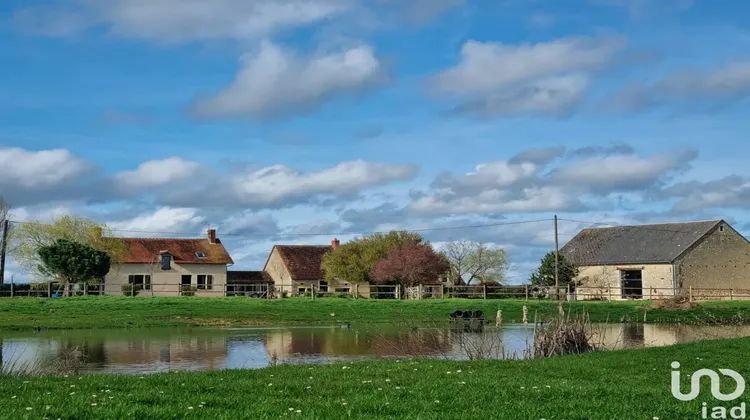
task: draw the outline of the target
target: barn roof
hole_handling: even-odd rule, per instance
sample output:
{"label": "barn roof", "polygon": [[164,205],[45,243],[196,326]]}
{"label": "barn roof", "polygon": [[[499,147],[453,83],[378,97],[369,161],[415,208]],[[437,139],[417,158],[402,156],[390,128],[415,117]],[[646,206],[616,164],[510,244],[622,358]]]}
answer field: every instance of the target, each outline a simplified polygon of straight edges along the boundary
{"label": "barn roof", "polygon": [[160,252],[167,251],[172,255],[175,263],[180,264],[234,264],[232,259],[218,238],[215,243],[210,243],[207,238],[199,239],[169,238],[122,238],[127,248],[127,253],[121,263],[158,263]]}
{"label": "barn roof", "polygon": [[671,263],[719,224],[723,222],[722,220],[657,224],[583,229],[560,250],[561,254],[570,262],[577,266],[623,264],[660,263]]}
{"label": "barn roof", "polygon": [[321,266],[323,257],[327,253],[331,251],[332,247],[327,245],[323,246],[311,245],[275,245],[274,248],[278,251],[281,258],[290,274],[293,281],[320,280],[326,277]]}
{"label": "barn roof", "polygon": [[251,284],[272,283],[272,279],[270,277],[266,272],[262,271],[250,271],[232,270],[228,270],[227,273],[227,284]]}

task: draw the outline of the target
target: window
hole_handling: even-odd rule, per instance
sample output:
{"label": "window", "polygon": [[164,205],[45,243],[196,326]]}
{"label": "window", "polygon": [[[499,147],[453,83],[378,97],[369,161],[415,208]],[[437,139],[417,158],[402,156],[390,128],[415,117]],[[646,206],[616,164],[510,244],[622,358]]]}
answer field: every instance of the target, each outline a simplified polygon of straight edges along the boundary
{"label": "window", "polygon": [[213,276],[211,275],[197,275],[197,289],[206,290],[211,290],[213,286]]}
{"label": "window", "polygon": [[320,282],[319,280],[319,291],[322,293],[327,293],[329,289],[328,284],[326,281],[321,280]]}
{"label": "window", "polygon": [[720,232],[724,232],[724,225],[720,225],[719,228]]}
{"label": "window", "polygon": [[151,290],[151,275],[128,275],[128,283],[132,285],[137,288],[140,287],[141,290]]}
{"label": "window", "polygon": [[205,253],[201,251],[196,251],[195,254],[197,258],[202,259],[206,258],[206,254]]}
{"label": "window", "polygon": [[161,269],[165,271],[171,270],[171,267],[172,255],[166,252],[162,252],[164,253],[161,253]]}
{"label": "window", "polygon": [[190,286],[192,283],[192,276],[190,275],[182,275],[181,278],[181,285],[184,286]]}

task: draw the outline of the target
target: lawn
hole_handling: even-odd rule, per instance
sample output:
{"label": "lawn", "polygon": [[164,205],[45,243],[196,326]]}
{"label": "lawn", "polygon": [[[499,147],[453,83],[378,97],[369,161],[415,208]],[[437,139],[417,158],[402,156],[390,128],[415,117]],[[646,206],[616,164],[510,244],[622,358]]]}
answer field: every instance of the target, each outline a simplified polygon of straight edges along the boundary
{"label": "lawn", "polygon": [[[411,301],[324,298],[313,300],[302,298],[267,300],[244,298],[157,297],[151,298],[110,297],[74,297],[57,299],[37,298],[12,298],[0,299],[0,328],[9,329],[42,328],[107,328],[190,325],[199,326],[240,326],[296,324],[327,324],[339,322],[364,323],[391,323],[406,320],[413,322],[431,322],[444,320],[453,309],[480,309],[493,320],[497,310],[502,309],[504,322],[517,322],[521,320],[523,305],[528,306],[531,322],[535,315],[546,317],[557,312],[557,303],[549,301],[499,300],[479,300],[457,299]],[[566,310],[576,313],[586,311],[593,322],[708,323],[750,323],[750,301],[727,301],[702,303],[699,307],[687,310],[668,310],[652,308],[649,302],[633,301],[629,302],[587,302],[565,303]]]}
{"label": "lawn", "polygon": [[[554,419],[676,419],[699,418],[700,402],[719,403],[711,398],[707,384],[699,398],[690,402],[679,402],[670,393],[671,361],[682,362],[683,382],[687,384],[688,375],[698,368],[730,368],[748,376],[746,352],[750,338],[698,342],[669,347],[594,353],[537,360],[464,362],[428,360],[383,360],[342,364],[306,366],[285,365],[261,369],[191,373],[167,373],[139,376],[117,375],[90,375],[63,377],[0,377],[0,406],[3,418],[202,418],[225,419],[248,418],[367,418]],[[742,398],[725,406],[736,405],[746,399]]]}

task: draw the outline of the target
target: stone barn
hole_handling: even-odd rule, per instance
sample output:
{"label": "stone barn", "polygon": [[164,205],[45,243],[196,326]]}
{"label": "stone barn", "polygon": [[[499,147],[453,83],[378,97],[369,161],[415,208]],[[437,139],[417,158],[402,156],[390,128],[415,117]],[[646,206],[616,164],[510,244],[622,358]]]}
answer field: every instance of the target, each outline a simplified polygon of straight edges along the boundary
{"label": "stone barn", "polygon": [[579,268],[576,292],[577,299],[602,299],[606,300],[663,298],[687,293],[691,288],[703,298],[714,296],[728,298],[734,293],[747,295],[750,291],[750,242],[724,220],[641,225],[583,229],[559,251],[567,260]]}

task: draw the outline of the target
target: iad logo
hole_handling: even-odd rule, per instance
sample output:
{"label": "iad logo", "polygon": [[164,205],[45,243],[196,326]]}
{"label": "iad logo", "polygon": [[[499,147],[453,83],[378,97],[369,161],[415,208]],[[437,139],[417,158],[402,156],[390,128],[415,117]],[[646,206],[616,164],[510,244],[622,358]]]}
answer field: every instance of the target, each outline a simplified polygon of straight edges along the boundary
{"label": "iad logo", "polygon": [[[720,401],[732,401],[743,395],[746,384],[744,378],[736,371],[729,369],[719,369],[718,371],[723,375],[730,377],[735,383],[735,390],[726,394],[721,391],[721,378],[716,371],[709,369],[700,369],[694,372],[690,378],[690,390],[686,393],[682,392],[680,384],[681,380],[680,363],[676,361],[671,363],[672,370],[671,375],[671,391],[673,396],[680,401],[691,401],[698,397],[701,391],[701,379],[705,377],[709,378],[711,394],[716,399]],[[725,419],[729,418],[738,419],[744,419],[746,415],[746,409],[744,401],[739,406],[728,408],[720,406],[713,407],[710,411],[710,418],[715,419]],[[709,418],[709,409],[708,404],[704,402],[701,409],[702,418],[706,419]]]}

